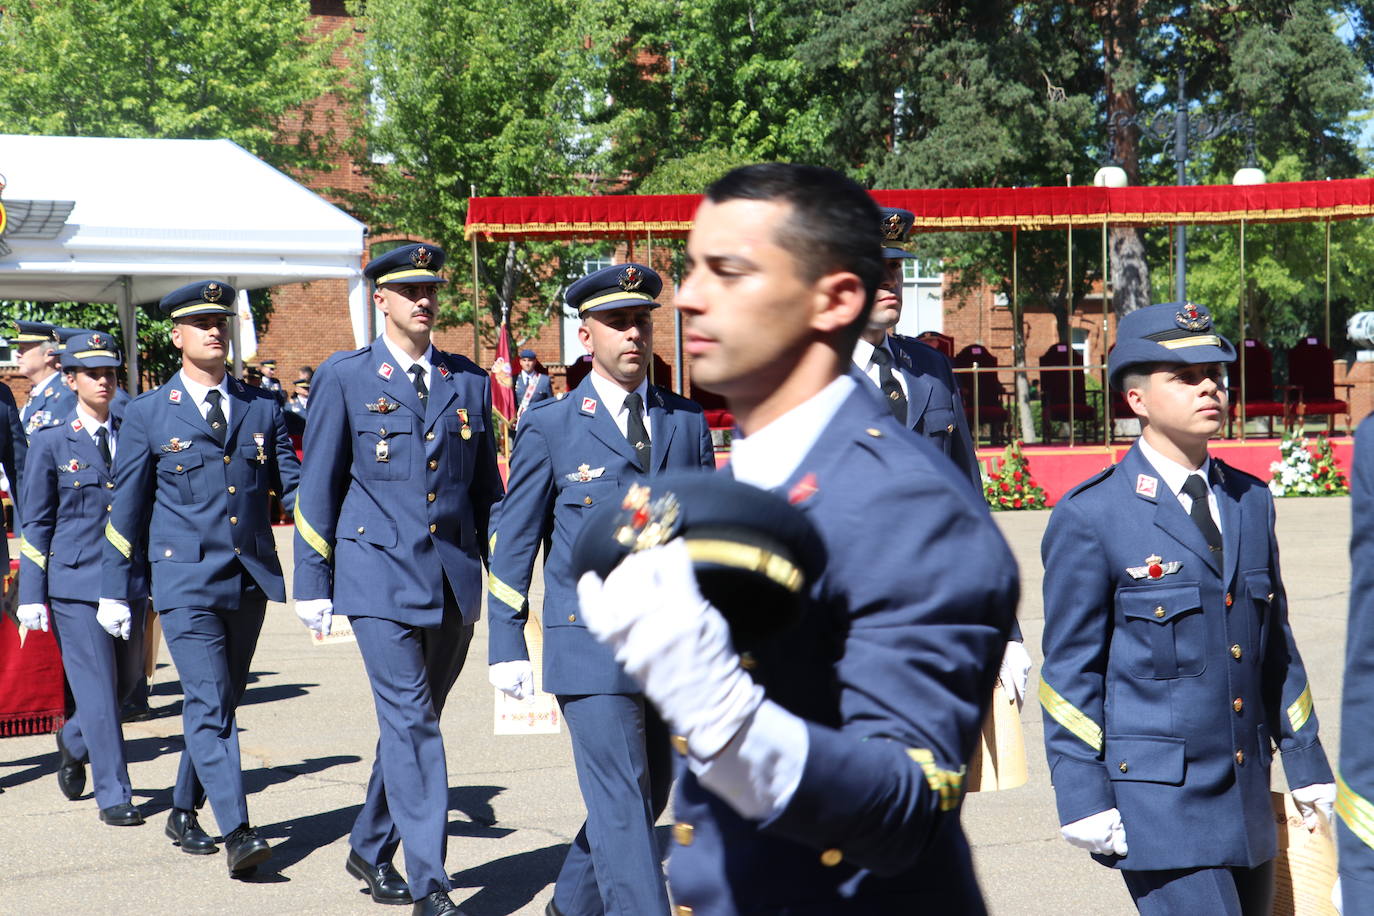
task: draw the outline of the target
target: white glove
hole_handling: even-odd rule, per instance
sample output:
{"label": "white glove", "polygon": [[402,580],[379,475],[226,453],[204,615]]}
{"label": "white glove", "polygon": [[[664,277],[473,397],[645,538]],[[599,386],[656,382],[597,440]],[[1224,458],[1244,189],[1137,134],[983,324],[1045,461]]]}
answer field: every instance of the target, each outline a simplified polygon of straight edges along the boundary
{"label": "white glove", "polygon": [[508,696],[516,700],[523,700],[533,695],[533,673],[532,664],[528,659],[494,663],[489,666],[489,682]]}
{"label": "white glove", "polygon": [[1119,810],[1114,807],[1107,810],[1061,826],[1061,834],[1071,845],[1097,854],[1125,856],[1128,850],[1124,829]]}
{"label": "white glove", "polygon": [[1334,824],[1334,806],[1337,796],[1337,788],[1335,783],[1310,784],[1290,791],[1299,813],[1303,816],[1305,825],[1310,832],[1316,831],[1319,825],[1318,813],[1325,817],[1328,824]]}
{"label": "white glove", "polygon": [[1028,675],[1033,663],[1022,641],[1011,640],[1007,643],[999,671],[998,679],[1005,693],[1015,699],[1018,710],[1022,707],[1028,684]]}
{"label": "white glove", "polygon": [[128,639],[130,635],[131,617],[131,611],[127,602],[120,599],[100,598],[96,615],[97,621],[103,629],[113,637],[117,638]]}
{"label": "white glove", "polygon": [[315,599],[298,599],[293,602],[295,612],[300,620],[308,629],[322,637],[328,635],[331,627],[333,606],[331,598],[317,598]]}
{"label": "white glove", "polygon": [[1342,879],[1338,874],[1331,890],[1331,902],[1338,916],[1343,916]]}
{"label": "white glove", "polygon": [[20,604],[16,610],[16,616],[20,625],[29,630],[41,630],[45,632],[49,630],[49,612],[46,604],[40,603]]}
{"label": "white glove", "polygon": [[691,754],[699,760],[710,760],[727,745],[763,701],[764,691],[741,669],[739,656],[733,648],[725,619],[701,596],[685,542],[678,540],[630,556],[603,581],[594,573],[585,573],[578,584],[579,603],[589,631],[613,650],[616,661],[637,681],[677,735],[685,737]]}

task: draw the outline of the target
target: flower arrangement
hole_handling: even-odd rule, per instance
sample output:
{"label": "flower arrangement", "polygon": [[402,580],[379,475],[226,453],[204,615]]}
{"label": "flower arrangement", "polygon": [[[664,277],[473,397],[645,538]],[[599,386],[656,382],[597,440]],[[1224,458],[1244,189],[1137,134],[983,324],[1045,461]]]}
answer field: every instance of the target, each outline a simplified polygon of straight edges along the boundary
{"label": "flower arrangement", "polygon": [[1034,481],[1029,469],[1029,463],[1022,449],[1022,442],[1014,441],[1006,447],[999,466],[993,474],[984,480],[984,493],[986,501],[993,510],[1043,509],[1047,507],[1046,492]]}
{"label": "flower arrangement", "polygon": [[1349,494],[1347,479],[1336,463],[1331,445],[1324,434],[1317,434],[1314,452],[1307,438],[1301,435],[1292,435],[1280,444],[1281,459],[1270,464],[1271,479],[1267,485],[1275,497],[1299,496],[1328,496]]}

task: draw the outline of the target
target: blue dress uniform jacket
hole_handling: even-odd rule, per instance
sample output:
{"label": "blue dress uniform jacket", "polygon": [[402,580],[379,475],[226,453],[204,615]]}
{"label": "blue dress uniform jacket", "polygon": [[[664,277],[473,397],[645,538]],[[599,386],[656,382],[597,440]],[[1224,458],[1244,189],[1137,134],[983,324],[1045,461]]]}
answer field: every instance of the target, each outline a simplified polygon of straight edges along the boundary
{"label": "blue dress uniform jacket", "polygon": [[[41,429],[34,434],[30,447],[30,461],[21,491],[24,521],[20,565],[20,603],[47,603],[50,597],[95,602],[102,594],[101,560],[105,543],[105,526],[112,513],[115,479],[74,410],[64,418],[63,425]],[[148,598],[147,548],[133,550],[127,592],[103,595],[126,600],[132,606]]]}
{"label": "blue dress uniform jacket", "polygon": [[267,491],[275,491],[288,508],[293,504],[300,465],[287,435],[280,409],[272,395],[231,378],[227,379],[230,402],[226,446],[220,446],[177,373],[163,386],[135,397],[128,406],[119,431],[113,509],[106,527],[101,597],[129,595],[141,557],[134,547],[145,540],[152,567],[153,604],[157,611],[190,606],[231,611],[240,605],[240,565],[271,600],[285,601],[283,578],[267,513]]}
{"label": "blue dress uniform jacket", "polygon": [[[550,377],[545,373],[535,373],[534,378],[535,388],[530,398],[530,406],[544,401],[553,399]],[[529,378],[521,374],[517,378],[514,390],[517,406],[523,403],[528,386]]]}
{"label": "blue dress uniform jacket", "polygon": [[[587,513],[605,501],[615,499],[628,484],[643,477],[633,449],[600,400],[589,375],[567,398],[539,403],[524,416],[513,452],[508,496],[501,506],[489,578],[489,661],[493,663],[528,658],[524,636],[528,614],[527,593],[540,544],[546,545],[544,575],[544,674],[542,689],[557,694],[640,693],[639,687],[616,664],[609,649],[592,638],[577,613],[576,577],[570,567],[572,549]],[[651,385],[647,402],[651,440],[652,472],[697,467],[714,469],[714,453],[709,431],[699,405]]]}
{"label": "blue dress uniform jacket", "polygon": [[1277,854],[1270,801],[1270,761],[1277,741],[1290,787],[1333,781],[1321,744],[1308,681],[1289,626],[1274,531],[1274,502],[1265,484],[1212,458],[1211,480],[1222,523],[1224,569],[1220,566],[1199,530],[1137,445],[1117,464],[1069,492],[1054,510],[1044,540],[1045,659],[1040,690],[1047,754],[1062,824],[1116,807],[1120,812],[1130,850],[1126,857],[1094,857],[1112,867],[1141,871],[1220,866],[1257,867]]}
{"label": "blue dress uniform jacket", "polygon": [[1339,859],[1345,916],[1369,916],[1374,913],[1374,730],[1369,727],[1374,721],[1374,418],[1366,418],[1357,431],[1351,484],[1352,500],[1351,510],[1352,530],[1350,554],[1352,572],[1342,707],[1342,728],[1337,803]]}
{"label": "blue dress uniform jacket", "polygon": [[984,488],[979,463],[966,418],[959,389],[954,379],[951,363],[942,353],[913,338],[892,334],[888,339],[895,356],[895,363],[907,381],[909,427],[915,432],[926,437],[952,460],[981,496]]}
{"label": "blue dress uniform jacket", "polygon": [[61,372],[52,376],[38,389],[32,391],[22,412],[25,434],[30,436],[39,429],[62,425],[64,417],[76,408],[76,395],[66,384]]}
{"label": "blue dress uniform jacket", "polygon": [[874,387],[862,379],[782,491],[815,524],[827,551],[826,570],[812,590],[800,624],[754,652],[753,675],[773,701],[808,721],[809,748],[800,784],[784,808],[761,823],[744,820],[686,772],[679,781],[669,875],[675,902],[701,916],[756,913],[815,916],[985,912],[959,819],[964,767],[977,739],[1019,594],[1016,564],[984,505],[945,469],[946,459],[924,439],[900,427]]}
{"label": "blue dress uniform jacket", "polygon": [[422,407],[410,377],[393,364],[386,344],[379,340],[359,350],[334,354],[313,376],[305,443],[305,470],[297,500],[294,595],[298,599],[333,597],[336,612],[364,614],[422,627],[438,627],[444,610],[444,577],[448,580],[467,624],[478,620],[491,507],[503,497],[490,421],[490,383],[487,374],[466,358],[433,349],[427,406]]}
{"label": "blue dress uniform jacket", "polygon": [[[26,434],[19,418],[20,413],[11,389],[6,385],[0,382],[0,466],[4,468],[15,518],[14,529],[19,530],[21,517],[19,493],[23,478],[28,447]],[[9,563],[8,544],[0,544],[0,562]]]}

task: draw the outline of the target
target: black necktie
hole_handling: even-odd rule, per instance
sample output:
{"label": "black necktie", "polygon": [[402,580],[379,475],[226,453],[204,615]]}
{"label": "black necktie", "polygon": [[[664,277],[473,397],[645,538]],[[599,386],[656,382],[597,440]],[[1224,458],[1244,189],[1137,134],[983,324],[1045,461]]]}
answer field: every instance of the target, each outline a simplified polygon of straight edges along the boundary
{"label": "black necktie", "polygon": [[635,449],[641,471],[647,472],[650,466],[651,452],[650,440],[644,422],[641,410],[642,406],[641,396],[636,392],[631,392],[626,395],[625,406],[628,411],[626,426],[626,438]]}
{"label": "black necktie", "polygon": [[209,406],[205,418],[211,427],[212,433],[218,444],[224,446],[227,433],[227,420],[221,406],[222,393],[217,389],[212,389],[205,395],[205,401]]}
{"label": "black necktie", "polygon": [[426,371],[420,364],[417,363],[412,365],[409,371],[413,378],[416,392],[422,405],[426,404],[428,393],[429,393],[425,379]]}
{"label": "black necktie", "polygon": [[1220,563],[1222,558],[1222,536],[1211,515],[1208,496],[1209,490],[1205,480],[1198,474],[1189,474],[1181,490],[1192,499],[1190,515]]}
{"label": "black necktie", "polygon": [[872,359],[879,369],[879,384],[887,399],[890,408],[895,418],[904,425],[907,421],[908,403],[900,384],[891,368],[892,356],[883,346],[876,346],[873,351]]}
{"label": "black necktie", "polygon": [[107,470],[112,467],[112,454],[109,442],[109,431],[103,426],[96,429],[96,442],[98,450],[105,464]]}

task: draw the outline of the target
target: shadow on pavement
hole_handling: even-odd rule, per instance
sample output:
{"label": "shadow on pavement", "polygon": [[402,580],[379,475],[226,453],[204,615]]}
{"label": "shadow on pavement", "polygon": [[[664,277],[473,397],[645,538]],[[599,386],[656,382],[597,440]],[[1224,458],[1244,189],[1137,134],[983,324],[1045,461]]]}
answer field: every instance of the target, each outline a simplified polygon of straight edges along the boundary
{"label": "shadow on pavement", "polygon": [[461,899],[457,891],[469,888],[481,888],[476,894],[461,903],[462,909],[473,916],[510,916],[529,904],[540,891],[554,883],[570,844],[561,843],[487,862],[453,874],[451,878],[455,891],[454,897]]}

